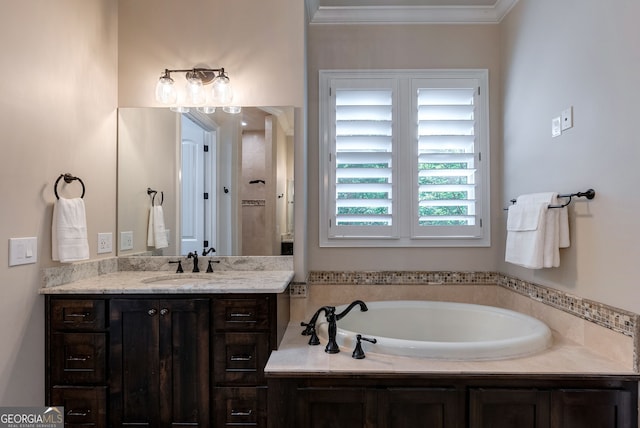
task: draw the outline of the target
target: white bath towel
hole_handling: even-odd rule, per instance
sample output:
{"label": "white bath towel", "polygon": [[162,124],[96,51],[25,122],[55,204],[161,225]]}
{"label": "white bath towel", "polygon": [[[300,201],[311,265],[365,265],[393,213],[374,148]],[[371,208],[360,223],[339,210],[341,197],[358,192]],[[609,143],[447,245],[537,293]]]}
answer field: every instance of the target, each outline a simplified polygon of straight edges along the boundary
{"label": "white bath towel", "polygon": [[[516,217],[512,222],[508,218],[507,249],[505,260],[517,264],[534,269],[556,267],[560,266],[560,257],[559,248],[566,248],[570,245],[568,223],[568,215],[566,207],[562,208],[546,208],[550,205],[558,206],[562,204],[558,198],[558,194],[554,192],[523,195],[517,198],[516,206],[521,204],[521,209],[514,209],[513,213]],[[519,229],[515,226],[516,219],[526,207],[533,207],[536,213],[538,209],[545,208],[540,213],[543,217],[535,231]],[[526,260],[518,260],[517,252],[522,252],[532,258]],[[529,251],[525,251],[520,247],[530,245]],[[535,237],[535,245],[531,244],[531,237]],[[511,207],[508,215],[511,217]]]}
{"label": "white bath towel", "polygon": [[147,246],[159,249],[168,247],[168,241],[166,233],[163,210],[162,205],[160,205],[150,207],[149,216],[148,232],[147,241]]}
{"label": "white bath towel", "polygon": [[90,255],[87,234],[85,206],[82,198],[67,199],[61,198],[54,203],[52,226],[52,259],[61,262],[71,262],[89,259]]}

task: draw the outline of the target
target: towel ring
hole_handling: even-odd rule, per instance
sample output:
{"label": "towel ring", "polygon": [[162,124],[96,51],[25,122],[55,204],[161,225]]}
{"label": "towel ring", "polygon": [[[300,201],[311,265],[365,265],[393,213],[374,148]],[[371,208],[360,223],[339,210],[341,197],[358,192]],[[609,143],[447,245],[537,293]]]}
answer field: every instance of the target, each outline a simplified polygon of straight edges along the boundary
{"label": "towel ring", "polygon": [[[152,206],[156,205],[155,204],[155,196],[156,196],[158,192],[157,191],[150,188],[147,188],[147,194],[151,196],[152,198]],[[165,192],[161,191],[161,197],[160,204],[158,205],[162,206],[163,205],[164,197],[164,193]]]}
{"label": "towel ring", "polygon": [[65,183],[70,183],[75,180],[79,181],[82,186],[82,191],[81,198],[83,198],[85,194],[85,186],[83,182],[79,177],[75,177],[70,174],[71,173],[67,173],[65,174],[61,174],[56,181],[54,185],[54,191],[56,198],[56,199],[60,199],[57,189],[58,184],[60,180],[64,178]]}

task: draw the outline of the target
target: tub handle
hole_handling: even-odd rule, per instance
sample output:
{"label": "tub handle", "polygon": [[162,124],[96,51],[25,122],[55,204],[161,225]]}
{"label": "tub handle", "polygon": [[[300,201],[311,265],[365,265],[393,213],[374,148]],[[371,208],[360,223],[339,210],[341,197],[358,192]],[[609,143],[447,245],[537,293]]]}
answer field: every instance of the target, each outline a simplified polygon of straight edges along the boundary
{"label": "tub handle", "polygon": [[358,334],[356,336],[356,340],[357,342],[354,350],[351,356],[355,359],[363,359],[365,358],[365,354],[362,348],[361,341],[363,340],[369,342],[373,344],[377,343],[377,339],[373,338],[363,337],[362,335]]}

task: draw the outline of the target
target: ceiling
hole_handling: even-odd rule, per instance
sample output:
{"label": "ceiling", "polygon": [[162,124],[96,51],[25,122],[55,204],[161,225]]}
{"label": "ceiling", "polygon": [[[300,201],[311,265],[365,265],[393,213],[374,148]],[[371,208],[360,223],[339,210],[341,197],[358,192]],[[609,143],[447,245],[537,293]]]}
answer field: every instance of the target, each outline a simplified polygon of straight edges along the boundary
{"label": "ceiling", "polygon": [[307,10],[311,24],[333,24],[360,23],[364,24],[419,23],[499,23],[518,0],[306,0]]}

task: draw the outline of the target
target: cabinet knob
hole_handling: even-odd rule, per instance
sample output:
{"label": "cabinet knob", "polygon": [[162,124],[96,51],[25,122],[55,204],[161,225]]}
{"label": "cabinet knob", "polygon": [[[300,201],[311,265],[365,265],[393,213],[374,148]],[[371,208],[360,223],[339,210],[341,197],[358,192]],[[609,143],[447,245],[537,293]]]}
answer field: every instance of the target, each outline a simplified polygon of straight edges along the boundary
{"label": "cabinet knob", "polygon": [[150,316],[154,316],[157,312],[158,311],[154,308],[148,310],[148,315]]}
{"label": "cabinet knob", "polygon": [[165,308],[164,308],[160,310],[160,314],[163,316],[168,314],[169,313],[169,309]]}

